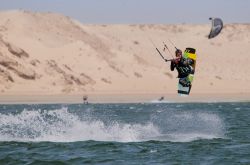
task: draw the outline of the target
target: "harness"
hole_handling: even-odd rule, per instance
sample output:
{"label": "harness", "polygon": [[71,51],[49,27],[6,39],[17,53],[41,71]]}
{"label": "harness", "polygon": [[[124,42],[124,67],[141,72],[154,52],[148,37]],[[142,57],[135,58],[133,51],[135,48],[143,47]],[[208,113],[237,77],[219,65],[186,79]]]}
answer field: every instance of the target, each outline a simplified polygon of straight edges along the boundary
{"label": "harness", "polygon": [[185,63],[187,59],[183,58],[182,58],[180,62],[177,64],[176,68],[178,72],[178,78],[183,78],[188,76],[189,74],[194,72],[194,70],[192,66],[191,65],[187,65],[183,64]]}

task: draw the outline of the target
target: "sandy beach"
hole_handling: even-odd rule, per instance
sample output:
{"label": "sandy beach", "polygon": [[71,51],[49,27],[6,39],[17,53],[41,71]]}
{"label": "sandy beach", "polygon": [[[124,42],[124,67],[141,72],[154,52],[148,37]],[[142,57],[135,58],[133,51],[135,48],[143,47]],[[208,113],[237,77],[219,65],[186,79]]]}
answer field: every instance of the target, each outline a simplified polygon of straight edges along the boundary
{"label": "sandy beach", "polygon": [[[211,27],[210,23],[199,25],[184,24],[172,25],[161,25],[157,24],[151,25],[129,25],[121,24],[95,25],[83,24],[71,18],[55,13],[40,13],[24,11],[1,11],[0,16],[0,103],[81,103],[84,95],[88,96],[89,102],[98,103],[111,102],[153,102],[161,97],[167,102],[226,101],[250,101],[250,71],[249,67],[250,59],[248,51],[250,43],[250,24],[226,24],[220,35],[210,40],[206,39]],[[197,67],[190,97],[178,97],[177,92],[177,71],[170,72],[170,63],[164,62],[158,54],[150,40],[161,50],[163,49],[163,41],[167,44],[171,52],[163,52],[165,57],[171,60],[175,49],[169,40],[173,42],[177,47],[183,50],[187,47],[197,48]]]}

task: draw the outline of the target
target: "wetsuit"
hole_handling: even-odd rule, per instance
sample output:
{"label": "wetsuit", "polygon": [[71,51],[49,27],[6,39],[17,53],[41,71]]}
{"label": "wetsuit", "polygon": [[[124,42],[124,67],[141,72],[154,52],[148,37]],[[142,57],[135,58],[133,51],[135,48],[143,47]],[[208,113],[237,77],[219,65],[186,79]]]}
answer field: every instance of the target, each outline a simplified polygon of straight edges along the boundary
{"label": "wetsuit", "polygon": [[176,63],[173,61],[171,61],[171,63],[170,67],[171,71],[174,71],[175,67],[177,69],[178,73],[178,78],[180,78],[180,80],[179,81],[182,86],[187,87],[191,85],[191,83],[188,78],[189,74],[194,74],[194,70],[192,66],[191,66],[194,62],[193,60],[188,58],[188,59],[182,57],[178,63]]}

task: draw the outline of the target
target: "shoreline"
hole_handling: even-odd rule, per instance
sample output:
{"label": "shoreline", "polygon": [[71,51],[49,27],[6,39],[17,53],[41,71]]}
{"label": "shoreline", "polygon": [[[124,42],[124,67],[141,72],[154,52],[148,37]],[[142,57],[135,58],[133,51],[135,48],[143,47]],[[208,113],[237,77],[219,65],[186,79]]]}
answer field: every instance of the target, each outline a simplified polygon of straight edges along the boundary
{"label": "shoreline", "polygon": [[[213,93],[209,94],[193,94],[189,96],[179,96],[176,94],[103,94],[73,95],[0,95],[0,104],[79,104],[83,103],[83,96],[88,96],[88,103],[98,104],[98,103],[102,104],[115,103],[197,103],[220,102],[250,102],[250,93],[240,93],[220,94],[216,94]],[[162,101],[158,101],[161,97],[165,97]]]}

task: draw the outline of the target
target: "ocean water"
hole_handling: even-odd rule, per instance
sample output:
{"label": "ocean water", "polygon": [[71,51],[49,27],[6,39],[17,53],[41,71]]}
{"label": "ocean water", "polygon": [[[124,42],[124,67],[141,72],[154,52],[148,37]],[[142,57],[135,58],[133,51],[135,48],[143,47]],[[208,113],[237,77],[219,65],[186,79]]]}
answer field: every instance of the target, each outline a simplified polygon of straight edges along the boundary
{"label": "ocean water", "polygon": [[5,165],[42,164],[46,165],[53,164],[59,165],[86,164],[154,164],[245,164],[250,164],[250,103],[159,103],[130,104],[51,104],[29,105],[25,104],[19,105],[0,105],[0,164]]}

